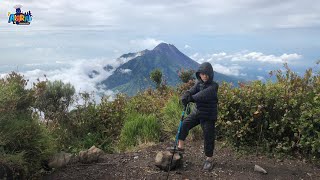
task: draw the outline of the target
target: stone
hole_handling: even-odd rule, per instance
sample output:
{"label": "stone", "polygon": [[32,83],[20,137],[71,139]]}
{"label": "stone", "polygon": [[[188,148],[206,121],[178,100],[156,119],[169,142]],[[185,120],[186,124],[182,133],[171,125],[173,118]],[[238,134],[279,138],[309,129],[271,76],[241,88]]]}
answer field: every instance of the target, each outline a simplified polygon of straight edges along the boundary
{"label": "stone", "polygon": [[94,146],[93,146],[89,149],[84,151],[80,151],[79,154],[79,161],[83,163],[88,163],[97,162],[101,156],[102,155],[105,153],[100,149]]}
{"label": "stone", "polygon": [[[169,151],[160,151],[162,152],[158,152],[155,159],[155,165],[162,170],[167,171],[169,170],[169,167],[172,156],[172,153]],[[183,159],[182,154],[176,153],[175,153],[173,157],[171,165],[170,170],[173,170],[177,168],[180,168],[183,164],[182,157]]]}
{"label": "stone", "polygon": [[68,164],[72,157],[72,154],[63,152],[61,152],[56,154],[50,159],[52,160],[49,160],[48,166],[51,168],[59,168],[63,167]]}
{"label": "stone", "polygon": [[254,167],[254,171],[259,172],[265,174],[267,174],[267,171],[260,166],[259,165],[255,165]]}

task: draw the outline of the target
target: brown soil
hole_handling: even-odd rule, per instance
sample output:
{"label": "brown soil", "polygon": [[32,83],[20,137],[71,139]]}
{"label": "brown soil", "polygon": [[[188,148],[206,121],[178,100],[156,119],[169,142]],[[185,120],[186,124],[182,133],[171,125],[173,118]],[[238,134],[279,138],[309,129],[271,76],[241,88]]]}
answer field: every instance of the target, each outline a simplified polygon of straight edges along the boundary
{"label": "brown soil", "polygon": [[[219,143],[217,143],[214,157],[215,159],[215,166],[213,170],[209,172],[201,170],[204,159],[203,148],[202,142],[187,142],[186,151],[184,157],[183,167],[174,171],[170,171],[169,175],[169,179],[289,179],[320,179],[320,166],[303,161],[286,159],[281,160],[264,156],[248,155],[240,155],[228,147],[224,147]],[[162,143],[133,152],[121,154],[105,154],[98,163],[90,164],[71,164],[50,174],[41,178],[46,180],[57,179],[66,180],[75,179],[77,180],[90,179],[167,179],[167,172],[161,171],[154,165],[154,159],[158,151],[165,150],[169,143]],[[269,173],[263,174],[254,171],[255,164],[264,168]]]}

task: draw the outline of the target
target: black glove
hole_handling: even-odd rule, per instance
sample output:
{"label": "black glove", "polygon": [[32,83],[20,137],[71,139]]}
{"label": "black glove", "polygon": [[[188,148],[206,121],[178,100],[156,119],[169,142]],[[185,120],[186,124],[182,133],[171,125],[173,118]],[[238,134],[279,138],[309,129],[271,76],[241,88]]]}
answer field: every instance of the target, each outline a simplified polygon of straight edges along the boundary
{"label": "black glove", "polygon": [[184,106],[186,107],[189,102],[193,102],[194,101],[190,92],[189,91],[185,91],[187,92],[181,97],[181,101]]}

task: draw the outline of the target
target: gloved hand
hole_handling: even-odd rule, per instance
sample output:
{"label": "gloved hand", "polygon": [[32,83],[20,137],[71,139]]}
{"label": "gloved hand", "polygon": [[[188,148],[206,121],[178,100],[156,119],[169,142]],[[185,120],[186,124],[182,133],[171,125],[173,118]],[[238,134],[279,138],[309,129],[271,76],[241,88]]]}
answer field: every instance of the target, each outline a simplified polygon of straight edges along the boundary
{"label": "gloved hand", "polygon": [[190,92],[189,91],[185,91],[187,92],[181,97],[181,101],[184,106],[188,106],[187,105],[189,102],[193,102],[194,101]]}

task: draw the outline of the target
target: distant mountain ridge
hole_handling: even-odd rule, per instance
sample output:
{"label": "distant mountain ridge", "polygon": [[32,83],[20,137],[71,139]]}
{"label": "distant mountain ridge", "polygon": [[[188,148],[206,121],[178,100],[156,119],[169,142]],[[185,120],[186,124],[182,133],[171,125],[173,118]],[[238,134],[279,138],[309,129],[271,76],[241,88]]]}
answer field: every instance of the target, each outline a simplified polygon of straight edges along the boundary
{"label": "distant mountain ridge", "polygon": [[[146,89],[146,88],[154,85],[150,78],[150,73],[155,69],[160,69],[167,84],[171,86],[175,86],[181,82],[178,76],[178,71],[182,69],[192,69],[196,71],[200,64],[193,60],[181,52],[172,44],[161,43],[152,50],[145,50],[138,53],[130,53],[122,55],[118,60],[123,61],[120,66],[116,68],[111,76],[101,82],[101,83],[105,89],[117,90],[117,91],[131,95],[135,95],[138,91]],[[215,72],[215,80],[219,82],[219,81],[223,81],[232,82],[237,81],[236,79],[219,73]]]}

